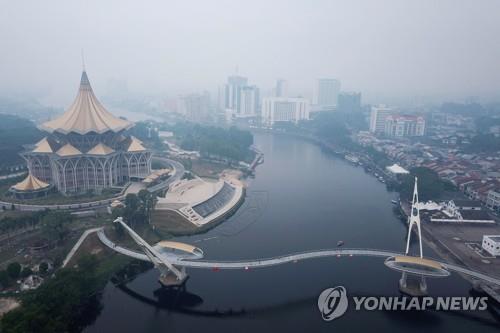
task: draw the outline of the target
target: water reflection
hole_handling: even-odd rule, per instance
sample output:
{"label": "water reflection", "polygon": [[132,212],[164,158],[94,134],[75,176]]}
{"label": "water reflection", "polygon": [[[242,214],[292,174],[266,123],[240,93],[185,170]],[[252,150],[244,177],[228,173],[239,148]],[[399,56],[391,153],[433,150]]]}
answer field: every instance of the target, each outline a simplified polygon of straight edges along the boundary
{"label": "water reflection", "polygon": [[186,284],[183,285],[177,288],[169,288],[161,287],[153,291],[154,299],[145,296],[131,289],[125,284],[121,284],[116,286],[128,295],[144,304],[150,305],[158,309],[164,309],[169,311],[198,316],[221,317],[242,315],[246,312],[243,310],[237,310],[237,311],[230,309],[226,311],[195,309],[203,304],[203,298],[186,290]]}

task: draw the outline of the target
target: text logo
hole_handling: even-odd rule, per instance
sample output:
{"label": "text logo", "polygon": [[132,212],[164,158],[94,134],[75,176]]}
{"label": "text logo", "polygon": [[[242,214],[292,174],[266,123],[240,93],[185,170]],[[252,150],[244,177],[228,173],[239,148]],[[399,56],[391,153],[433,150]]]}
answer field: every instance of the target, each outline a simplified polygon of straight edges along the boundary
{"label": "text logo", "polygon": [[320,295],[318,299],[318,307],[321,313],[323,320],[327,321],[331,321],[341,316],[346,312],[348,305],[348,300],[346,290],[343,286],[337,286],[337,287],[325,289]]}

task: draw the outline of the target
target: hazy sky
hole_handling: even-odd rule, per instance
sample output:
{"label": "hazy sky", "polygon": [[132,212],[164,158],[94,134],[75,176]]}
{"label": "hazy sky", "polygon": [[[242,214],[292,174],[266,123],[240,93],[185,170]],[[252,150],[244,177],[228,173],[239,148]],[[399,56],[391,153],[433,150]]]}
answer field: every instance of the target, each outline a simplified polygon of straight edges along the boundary
{"label": "hazy sky", "polygon": [[272,88],[276,78],[287,78],[292,92],[310,95],[315,77],[334,77],[342,80],[342,89],[361,91],[368,102],[383,102],[385,97],[439,96],[446,98],[458,98],[475,95],[484,100],[500,97],[500,1],[381,0],[359,1],[273,1],[214,1],[67,1],[45,1],[1,0],[0,23],[0,95],[26,93],[35,94],[46,101],[66,106],[74,96],[81,70],[81,48],[85,53],[87,72],[98,95],[106,95],[109,79],[125,80],[131,92],[156,94],[161,93],[169,96],[206,89],[212,91],[237,69],[264,90]]}

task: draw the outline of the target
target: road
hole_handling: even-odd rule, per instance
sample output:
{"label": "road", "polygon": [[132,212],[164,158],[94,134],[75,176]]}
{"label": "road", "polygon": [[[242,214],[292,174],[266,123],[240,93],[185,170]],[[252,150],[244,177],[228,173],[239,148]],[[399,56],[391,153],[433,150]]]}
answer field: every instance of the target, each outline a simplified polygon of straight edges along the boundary
{"label": "road", "polygon": [[156,155],[153,159],[161,161],[168,164],[172,166],[173,172],[171,176],[169,178],[162,182],[156,185],[149,187],[148,190],[149,191],[153,193],[167,188],[170,184],[176,181],[181,179],[183,177],[185,173],[185,169],[183,165],[177,161],[162,157],[158,157]]}

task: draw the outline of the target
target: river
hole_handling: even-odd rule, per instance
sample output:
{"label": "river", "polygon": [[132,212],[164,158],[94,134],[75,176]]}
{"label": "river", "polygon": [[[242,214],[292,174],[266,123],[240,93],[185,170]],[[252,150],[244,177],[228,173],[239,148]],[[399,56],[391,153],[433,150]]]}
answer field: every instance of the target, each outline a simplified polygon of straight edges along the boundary
{"label": "river", "polygon": [[[322,321],[316,300],[323,289],[344,285],[349,296],[399,296],[398,283],[401,275],[384,267],[382,259],[372,258],[340,257],[319,259],[254,270],[228,271],[188,270],[190,277],[183,292],[169,293],[161,290],[157,281],[158,272],[154,270],[141,274],[124,288],[119,288],[110,283],[105,288],[102,300],[103,308],[97,319],[84,332],[244,332],[365,331],[376,329],[382,332],[444,332],[497,331],[497,322],[488,311],[464,312],[411,311],[407,312],[372,311],[355,311],[351,305],[343,316],[331,322]],[[343,240],[346,247],[374,248],[400,251],[404,250],[406,231],[404,224],[395,216],[391,202],[397,194],[387,191],[384,185],[360,168],[325,152],[313,144],[290,137],[257,133],[254,141],[265,155],[265,163],[257,167],[255,178],[250,180],[246,201],[234,216],[205,234],[177,239],[203,248],[207,259],[247,259],[280,255],[298,251],[335,248],[339,240]],[[453,273],[449,278],[427,280],[429,296],[470,296],[470,284]],[[423,248],[426,256],[437,256],[428,248]]]}

